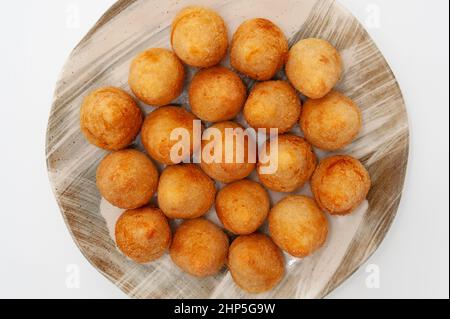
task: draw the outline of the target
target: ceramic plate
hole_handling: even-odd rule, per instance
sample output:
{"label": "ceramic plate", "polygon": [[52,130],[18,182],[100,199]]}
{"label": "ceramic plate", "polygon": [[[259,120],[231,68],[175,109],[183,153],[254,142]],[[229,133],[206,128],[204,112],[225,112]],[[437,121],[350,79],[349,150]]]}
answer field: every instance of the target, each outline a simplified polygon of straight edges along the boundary
{"label": "ceramic plate", "polygon": [[[408,156],[408,127],[407,114],[400,89],[392,72],[382,55],[363,27],[350,12],[333,0],[227,0],[167,1],[145,0],[123,0],[117,2],[98,22],[71,54],[58,81],[48,127],[46,151],[50,181],[68,228],[81,251],[99,271],[130,296],[138,298],[322,298],[336,288],[362,264],[377,248],[386,234],[395,216],[401,196]],[[110,232],[121,211],[112,207],[102,199],[95,185],[96,166],[106,153],[86,142],[79,129],[79,111],[82,98],[90,91],[103,86],[118,86],[131,93],[127,85],[129,63],[135,55],[149,47],[169,47],[170,24],[177,12],[184,7],[192,4],[209,6],[218,11],[228,23],[230,36],[245,19],[260,17],[268,18],[280,26],[293,44],[302,38],[317,37],[328,40],[337,47],[343,56],[345,73],[337,88],[357,102],[363,110],[364,128],[358,139],[349,147],[342,151],[362,160],[371,174],[373,186],[366,202],[351,216],[330,218],[331,230],[327,243],[317,254],[301,260],[286,256],[287,270],[284,280],[272,291],[259,295],[248,295],[235,286],[227,269],[214,277],[199,279],[184,274],[172,263],[167,255],[150,265],[137,265],[126,258],[117,250]],[[175,102],[189,107],[186,92]],[[283,196],[271,192],[271,200],[275,203]],[[154,108],[141,104],[142,109],[148,114]],[[298,193],[309,194],[309,185]],[[139,138],[133,147],[142,149]],[[214,211],[207,216],[217,222]],[[276,77],[285,78],[281,71]],[[196,71],[189,69],[189,77]],[[293,131],[301,134],[297,126]],[[253,81],[245,80],[250,87]],[[318,153],[321,157],[330,154]]]}

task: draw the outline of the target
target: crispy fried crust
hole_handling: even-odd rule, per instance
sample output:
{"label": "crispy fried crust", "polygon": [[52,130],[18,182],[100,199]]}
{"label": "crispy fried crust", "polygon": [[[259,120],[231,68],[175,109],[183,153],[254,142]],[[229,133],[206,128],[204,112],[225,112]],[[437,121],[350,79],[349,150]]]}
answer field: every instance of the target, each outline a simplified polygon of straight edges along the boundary
{"label": "crispy fried crust", "polygon": [[191,83],[189,91],[189,100],[191,107],[193,113],[201,119],[210,122],[218,122],[231,120],[235,118],[241,110],[245,102],[247,94],[246,88],[239,76],[230,70],[226,68],[218,66],[202,70],[195,75]]}
{"label": "crispy fried crust", "polygon": [[192,156],[193,148],[193,121],[197,119],[195,116],[183,108],[174,106],[166,106],[158,109],[148,115],[144,122],[141,133],[142,142],[149,155],[158,162],[168,165],[179,164],[171,159],[171,148],[178,143],[178,141],[169,139],[174,129],[186,129],[190,135],[190,153]]}
{"label": "crispy fried crust", "polygon": [[225,228],[235,234],[246,235],[253,233],[263,224],[269,212],[270,206],[270,200],[267,191],[259,184],[255,182],[247,180],[243,180],[225,186],[217,195],[215,208],[218,216]]}
{"label": "crispy fried crust", "polygon": [[207,213],[214,203],[216,191],[215,184],[197,165],[191,164],[179,164],[181,165],[169,166],[162,172],[158,188],[158,200],[159,206],[167,217],[173,219],[191,219],[200,217]]}
{"label": "crispy fried crust", "polygon": [[229,246],[228,236],[218,227],[212,223],[204,219],[195,219],[186,221],[176,230],[170,250],[170,255],[174,263],[185,272],[197,277],[205,277],[217,274],[225,264]]}
{"label": "crispy fried crust", "polygon": [[80,123],[81,131],[89,142],[103,149],[114,151],[125,148],[131,144],[138,134],[142,124],[143,118],[141,111],[131,96],[122,90],[114,87],[106,87],[94,91],[84,98],[80,113]]}
{"label": "crispy fried crust", "polygon": [[324,214],[317,205],[313,199],[303,196],[288,196],[275,205],[270,212],[268,220],[269,222],[269,230],[272,238],[279,247],[293,256],[302,258],[311,254],[320,248],[326,240],[328,232],[328,222]]}
{"label": "crispy fried crust", "polygon": [[216,12],[204,7],[192,6],[184,9],[178,14],[172,24],[171,40],[172,48],[180,59],[185,63],[194,67],[205,68],[213,66],[219,63],[226,56],[228,45],[228,32],[224,21]]}
{"label": "crispy fried crust", "polygon": [[[209,140],[202,140],[202,152],[205,153],[205,148],[209,145],[216,145],[221,146],[214,149],[222,149],[222,158],[221,163],[207,163],[203,157],[200,166],[207,175],[217,181],[225,183],[229,183],[243,179],[249,176],[254,170],[256,165],[255,161],[251,161],[251,157],[248,156],[249,152],[249,138],[246,137],[243,144],[241,139],[234,139],[233,147],[232,162],[227,164],[226,159],[226,150],[230,150],[232,147],[226,147],[225,138],[225,133],[227,128],[230,129],[242,128],[240,125],[234,122],[222,122],[216,124],[204,131],[204,136],[215,129],[221,132],[222,140],[217,140],[213,137]],[[242,155],[244,160],[243,163],[238,163],[236,155]],[[244,154],[237,154],[238,150],[243,150]],[[238,144],[243,147],[238,147]]]}
{"label": "crispy fried crust", "polygon": [[262,234],[252,234],[254,235],[241,236],[234,240],[230,247],[228,258],[228,265],[232,276],[236,284],[242,289],[250,293],[260,293],[268,291],[272,289],[280,282],[283,277],[285,272],[284,263],[284,259],[280,249],[276,246],[270,238]]}
{"label": "crispy fried crust", "polygon": [[[305,140],[299,136],[288,134],[278,136],[278,167],[275,173],[271,174],[262,174],[262,168],[270,164],[261,162],[261,155],[257,169],[260,181],[268,188],[274,191],[287,193],[292,192],[302,187],[311,177],[317,164],[317,159],[310,144]],[[270,146],[271,140],[265,143],[266,154],[270,154]]]}
{"label": "crispy fried crust", "polygon": [[116,223],[115,231],[116,243],[120,250],[127,256],[138,263],[147,263],[160,258],[169,247],[171,239],[171,231],[167,219],[159,209],[155,208],[146,207],[138,209],[125,211]]}
{"label": "crispy fried crust", "polygon": [[169,104],[181,94],[183,89],[185,77],[185,72],[184,67],[181,62],[175,54],[168,50],[159,48],[153,48],[138,55],[131,63],[129,78],[129,85],[135,95],[146,104],[158,107]]}
{"label": "crispy fried crust", "polygon": [[293,86],[303,94],[310,98],[315,99],[321,98],[330,92],[340,79],[343,67],[341,57],[336,48],[326,41],[321,39],[306,39],[300,41],[291,48],[286,66],[286,74]]}
{"label": "crispy fried crust", "polygon": [[288,53],[288,41],[280,28],[270,21],[265,19],[258,18],[245,21],[237,30],[233,36],[230,55],[231,59],[231,65],[240,72],[258,81],[265,81],[271,79],[284,65],[286,61]]}
{"label": "crispy fried crust", "polygon": [[114,206],[125,209],[133,209],[138,208],[149,203],[156,190],[158,182],[158,172],[152,161],[145,155],[135,150],[129,149],[115,152],[109,155],[104,158],[97,169],[96,178],[97,186],[102,196]]}
{"label": "crispy fried crust", "polygon": [[277,128],[280,135],[291,130],[293,126],[297,123],[300,116],[301,108],[301,102],[292,86],[288,82],[282,81],[269,81],[256,84],[246,101],[243,113],[246,120],[250,126],[256,129],[260,128],[264,128],[268,130],[272,128]]}
{"label": "crispy fried crust", "polygon": [[367,196],[371,186],[371,180],[368,172],[362,164],[357,160],[349,156],[335,156],[322,160],[314,173],[311,182],[312,190],[317,203],[321,209],[328,212],[333,215],[347,215],[360,206]]}
{"label": "crispy fried crust", "polygon": [[306,138],[310,143],[319,148],[325,150],[334,151],[343,148],[352,142],[360,132],[362,125],[362,117],[360,109],[353,101],[337,91],[332,91],[321,99],[315,100],[311,99],[306,102],[303,109],[300,120],[300,124]]}

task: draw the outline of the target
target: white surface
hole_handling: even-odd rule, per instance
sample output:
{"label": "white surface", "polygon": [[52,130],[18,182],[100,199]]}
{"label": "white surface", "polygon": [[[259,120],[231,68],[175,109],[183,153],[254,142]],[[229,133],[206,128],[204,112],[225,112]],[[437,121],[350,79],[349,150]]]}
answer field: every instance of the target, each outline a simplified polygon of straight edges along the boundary
{"label": "white surface", "polygon": [[[0,81],[2,89],[0,112],[1,153],[0,160],[0,192],[3,206],[0,224],[0,246],[2,255],[0,266],[0,298],[127,298],[124,294],[94,269],[83,257],[69,235],[49,186],[44,155],[45,133],[55,82],[67,56],[76,44],[114,0],[40,0],[15,0],[4,4],[0,14],[0,33],[2,40]],[[392,67],[402,88],[410,117],[411,135],[411,152],[405,191],[396,220],[382,245],[367,263],[337,290],[329,298],[449,298],[449,58],[449,2],[445,0],[341,0],[361,21],[369,26],[368,30]],[[368,288],[366,281],[371,278],[368,272],[374,269],[379,269],[379,288]]]}

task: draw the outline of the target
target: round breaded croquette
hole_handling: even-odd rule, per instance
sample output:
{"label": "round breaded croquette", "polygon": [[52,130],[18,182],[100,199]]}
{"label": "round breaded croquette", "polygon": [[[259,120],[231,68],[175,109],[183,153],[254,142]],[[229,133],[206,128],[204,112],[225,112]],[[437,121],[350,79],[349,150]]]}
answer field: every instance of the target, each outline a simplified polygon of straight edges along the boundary
{"label": "round breaded croquette", "polygon": [[205,68],[213,66],[219,63],[226,56],[228,45],[228,32],[224,20],[214,11],[207,8],[196,6],[192,6],[184,9],[177,15],[172,24],[171,40],[172,48],[180,59],[185,63],[191,66],[201,68]]}
{"label": "round breaded croquette", "polygon": [[248,180],[243,180],[228,185],[221,189],[217,195],[215,208],[216,208],[217,215],[226,229],[235,234],[242,235],[247,235],[256,231],[265,221],[269,212],[270,206],[270,199],[266,190],[258,183]]}
{"label": "round breaded croquette", "polygon": [[144,207],[139,209],[129,210],[123,213],[118,220],[115,227],[115,237],[118,248],[128,257],[134,261],[141,264],[150,262],[160,258],[169,247],[171,240],[171,231],[167,219],[159,208]]}
{"label": "round breaded croquette", "polygon": [[[306,140],[298,136],[288,134],[278,136],[278,153],[272,153],[271,148],[276,152],[276,147],[270,145],[276,141],[274,138],[266,142],[262,149],[265,150],[265,156],[260,152],[259,161],[257,169],[259,178],[263,185],[273,191],[289,193],[303,187],[305,183],[309,181],[317,165],[317,159],[312,147]],[[270,167],[270,173],[266,172]]]}
{"label": "round breaded croquette", "polygon": [[229,240],[225,233],[217,226],[211,222],[204,219],[194,219],[186,221],[179,227],[175,233],[172,244],[170,248],[170,255],[174,263],[181,269],[187,273],[197,277],[205,277],[217,274],[225,265],[229,246]]}
{"label": "round breaded croquette", "polygon": [[246,99],[247,94],[246,87],[238,75],[224,67],[218,66],[202,70],[195,75],[191,83],[189,91],[189,100],[192,112],[202,120],[215,123],[234,119],[242,109]]}
{"label": "round breaded croquette", "polygon": [[324,40],[311,38],[300,41],[291,48],[286,66],[286,75],[295,88],[308,97],[312,99],[318,99],[323,97],[333,89],[340,79],[343,69],[341,57],[337,49],[328,42]]}
{"label": "round breaded croquette", "polygon": [[311,188],[317,203],[321,209],[328,212],[333,215],[348,215],[361,205],[366,198],[371,187],[371,180],[368,172],[361,162],[354,158],[349,156],[334,156],[322,160],[318,166],[311,180]]}
{"label": "round breaded croquette", "polygon": [[270,238],[262,234],[255,233],[251,235],[240,236],[231,244],[228,256],[228,264],[232,277],[237,285],[242,289],[250,293],[262,293],[271,290],[281,281],[284,276],[285,271],[284,260],[281,250],[276,246]]}
{"label": "round breaded croquette", "polygon": [[[193,138],[194,130],[194,120],[198,120],[195,116],[182,107],[170,106],[162,107],[149,114],[146,118],[142,127],[141,136],[142,142],[149,155],[158,162],[168,165],[178,164],[187,159],[192,155],[194,148],[194,142]],[[190,134],[189,144],[186,143],[185,148],[190,150],[186,159],[172,158],[171,153],[174,146],[181,142],[181,140],[170,139],[173,132],[175,134],[177,129],[183,129]]]}
{"label": "round breaded croquette", "polygon": [[168,50],[160,48],[152,48],[140,54],[132,61],[129,76],[129,85],[134,94],[143,102],[149,105],[157,107],[169,104],[181,94],[183,89],[185,78],[185,69],[181,62],[175,54]]}
{"label": "round breaded croquette", "polygon": [[160,208],[168,218],[175,219],[191,219],[200,217],[207,213],[214,203],[216,191],[214,181],[209,178],[196,164],[181,164],[179,165],[169,166],[162,172],[158,187],[158,203]]}
{"label": "round breaded croquette", "polygon": [[233,68],[255,80],[262,81],[270,80],[284,65],[286,61],[289,49],[287,40],[281,29],[272,22],[265,19],[258,18],[245,21],[237,30],[234,35],[232,41],[230,54],[231,60],[231,64]]}
{"label": "round breaded croquette", "polygon": [[303,109],[300,120],[300,125],[305,136],[308,141],[315,146],[323,150],[334,151],[343,148],[352,142],[360,132],[362,125],[362,117],[360,109],[353,101],[337,91],[332,91],[323,98],[315,100],[311,99],[306,102]]}
{"label": "round breaded croquette", "polygon": [[310,255],[320,248],[325,243],[328,233],[328,221],[325,215],[320,209],[312,198],[294,195],[285,198],[275,205],[270,212],[268,220],[270,235],[274,242],[282,249],[294,257],[303,258]]}
{"label": "round breaded croquette", "polygon": [[143,118],[141,111],[131,96],[124,91],[120,89],[112,87],[105,87],[94,91],[84,98],[80,114],[80,121],[81,131],[89,142],[105,150],[114,151],[125,148],[133,142],[138,134],[142,124]]}
{"label": "round breaded croquette", "polygon": [[282,81],[269,81],[256,84],[250,94],[245,104],[243,113],[246,120],[250,126],[256,129],[263,128],[268,130],[272,128],[278,129],[278,133],[282,134],[291,130],[293,126],[297,123],[300,116],[301,108],[301,102],[294,89],[288,82]]}
{"label": "round breaded croquette", "polygon": [[96,180],[97,186],[101,194],[108,202],[117,207],[124,209],[135,209],[148,204],[156,191],[157,187],[159,174],[154,164],[145,154],[135,150],[128,149],[115,152],[108,155],[103,159],[97,169],[96,176]]}
{"label": "round breaded croquette", "polygon": [[253,138],[245,134],[244,128],[235,122],[221,122],[210,127],[204,131],[202,142],[202,159],[200,166],[206,174],[215,180],[224,183],[229,183],[243,179],[247,177],[252,173],[256,166],[256,145]]}

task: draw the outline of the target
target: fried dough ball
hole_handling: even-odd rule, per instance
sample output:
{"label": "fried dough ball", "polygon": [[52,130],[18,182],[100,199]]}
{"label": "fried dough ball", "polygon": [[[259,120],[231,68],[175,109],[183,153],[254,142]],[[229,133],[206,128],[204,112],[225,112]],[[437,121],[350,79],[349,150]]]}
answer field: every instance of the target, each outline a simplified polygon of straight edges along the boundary
{"label": "fried dough ball", "polygon": [[250,234],[256,231],[264,222],[269,212],[270,206],[270,200],[267,191],[258,183],[248,180],[243,180],[228,185],[218,192],[216,203],[216,211],[219,218],[227,230],[235,234],[244,235]]}
{"label": "fried dough ball", "polygon": [[147,207],[133,210],[129,210],[122,214],[115,226],[115,235],[118,248],[127,256],[138,263],[147,263],[160,258],[169,247],[171,239],[171,231],[167,220],[163,213],[157,208]]}
{"label": "fried dough ball", "polygon": [[321,99],[315,100],[311,99],[306,102],[300,119],[300,124],[306,138],[310,143],[319,148],[324,150],[333,151],[340,149],[350,144],[359,133],[362,126],[362,116],[359,107],[350,99],[338,92],[333,91]]}
{"label": "fried dough ball", "polygon": [[228,45],[228,35],[227,28],[223,19],[215,12],[207,8],[195,6],[184,8],[177,16],[172,24],[171,43],[174,51],[183,62],[194,67],[205,68],[213,66],[219,63],[226,56]]}
{"label": "fried dough ball", "polygon": [[300,116],[301,108],[301,102],[292,86],[288,83],[284,81],[269,81],[256,84],[246,102],[244,109],[244,116],[249,125],[255,129],[264,128],[269,130],[271,128],[277,128],[279,134],[287,133],[297,122]]}
{"label": "fried dough ball", "polygon": [[231,65],[240,72],[258,81],[265,81],[271,79],[284,65],[286,61],[288,53],[288,41],[280,28],[270,21],[265,19],[259,18],[245,21],[237,30],[233,37],[231,48]]}
{"label": "fried dough ball", "polygon": [[301,196],[288,196],[275,205],[270,212],[268,220],[269,222],[269,230],[272,238],[279,247],[295,257],[303,258],[311,254],[320,248],[326,240],[328,233],[328,221],[323,213],[312,198]]}
{"label": "fried dough ball", "polygon": [[251,234],[253,235],[241,236],[234,240],[230,247],[228,258],[228,264],[232,277],[237,285],[244,290],[250,293],[260,293],[268,291],[275,287],[279,283],[283,277],[285,272],[284,263],[284,259],[280,249],[276,246],[270,238],[262,234]]}
{"label": "fried dough ball", "polygon": [[174,236],[170,251],[170,255],[174,263],[185,272],[197,277],[205,277],[217,274],[225,264],[229,246],[228,236],[218,227],[212,223],[204,219],[194,219],[185,222],[179,227]]}
{"label": "fried dough ball", "polygon": [[117,207],[124,209],[133,209],[141,207],[149,203],[157,188],[159,174],[154,164],[145,154],[135,150],[129,149],[115,152],[110,154],[103,159],[97,169],[96,176],[97,187],[102,195],[108,202]]}
{"label": "fried dough ball", "polygon": [[148,115],[144,122],[141,133],[142,142],[149,155],[158,162],[168,165],[179,164],[182,161],[176,160],[171,158],[171,151],[172,147],[179,143],[179,140],[171,140],[171,134],[176,129],[184,129],[188,131],[190,136],[190,144],[189,142],[190,155],[192,155],[194,148],[193,138],[194,120],[197,120],[195,116],[183,108],[174,106],[166,106],[158,109]]}
{"label": "fried dough ball", "polygon": [[366,198],[371,187],[371,181],[369,173],[360,161],[349,156],[332,156],[321,161],[313,175],[311,182],[311,187],[315,198],[319,206],[323,210],[328,212],[333,215],[347,215],[360,206]]}
{"label": "fried dough ball", "polygon": [[341,76],[343,67],[341,57],[337,49],[325,40],[312,38],[299,41],[298,43],[291,48],[286,66],[286,74],[293,86],[303,94],[308,97],[314,99],[322,98],[332,90],[339,80]]}
{"label": "fried dough ball", "polygon": [[[256,164],[256,159],[255,148],[250,146],[255,144],[254,140],[246,135],[236,133],[232,141],[231,138],[226,139],[226,132],[228,128],[237,132],[244,129],[240,125],[234,122],[222,122],[214,125],[204,131],[202,143],[202,159],[200,166],[206,174],[215,180],[224,183],[229,183],[243,179],[249,176],[255,168]],[[208,162],[205,158],[205,156],[213,156]],[[210,135],[215,133],[221,134],[220,136]],[[233,153],[231,153],[231,145],[233,148]],[[227,139],[230,143],[226,143]]]}
{"label": "fried dough ball", "polygon": [[184,67],[181,62],[175,54],[168,50],[159,48],[153,48],[140,54],[133,60],[130,68],[129,81],[129,86],[137,97],[146,104],[158,107],[169,104],[181,94],[183,89],[185,77],[185,72]]}
{"label": "fried dough ball", "polygon": [[103,149],[114,151],[125,148],[132,143],[138,134],[142,124],[143,118],[141,111],[131,96],[124,91],[120,89],[112,87],[106,87],[91,92],[84,100],[81,108],[80,119],[81,131],[89,142]]}
{"label": "fried dough ball", "polygon": [[[268,188],[274,191],[287,193],[292,192],[302,187],[311,177],[317,164],[317,159],[310,144],[305,140],[299,136],[288,134],[278,136],[278,148],[277,159],[270,151],[271,145],[274,141],[273,139],[268,141],[263,147],[269,158],[260,157],[257,170],[261,182]],[[264,174],[263,170],[275,165],[274,163],[278,165],[274,173]]]}
{"label": "fried dough ball", "polygon": [[191,83],[189,91],[189,101],[191,106],[192,112],[202,120],[210,122],[218,122],[230,120],[236,117],[243,107],[247,95],[246,88],[239,76],[230,70],[224,67],[220,66],[202,70],[195,75]]}
{"label": "fried dough ball", "polygon": [[214,203],[216,191],[215,184],[197,165],[191,164],[179,164],[181,165],[169,166],[162,172],[158,188],[158,200],[159,206],[167,217],[173,219],[191,219],[200,217],[208,212]]}

